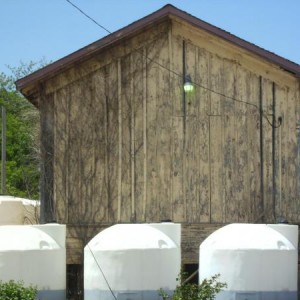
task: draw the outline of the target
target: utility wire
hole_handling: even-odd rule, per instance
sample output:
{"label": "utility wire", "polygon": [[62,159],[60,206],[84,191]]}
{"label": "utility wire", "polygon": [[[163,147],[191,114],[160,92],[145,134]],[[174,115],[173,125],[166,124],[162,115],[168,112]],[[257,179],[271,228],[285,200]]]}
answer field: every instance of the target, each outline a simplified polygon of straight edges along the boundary
{"label": "utility wire", "polygon": [[88,243],[87,245],[88,247],[93,257],[93,258],[95,261],[104,279],[112,295],[115,300],[118,300],[115,295],[105,275],[103,271],[94,254],[92,250],[89,245]]}
{"label": "utility wire", "polygon": [[[192,84],[203,89],[233,101],[236,102],[242,103],[247,105],[255,107],[262,115],[266,120],[271,127],[277,129],[275,128],[279,128],[282,124],[282,120],[283,119],[279,118],[277,125],[275,125],[275,122],[271,122],[265,112],[260,110],[259,106],[253,103],[239,99],[226,95],[225,94],[214,90],[210,88],[193,81],[191,81]],[[175,71],[168,68],[155,60],[150,58],[146,55],[140,50],[133,47],[131,47],[132,49],[133,50],[139,53],[145,58],[151,62],[152,62],[160,67],[181,78],[183,78],[183,74],[181,74]],[[94,19],[69,0],[65,0],[75,8],[86,17],[96,24],[99,27],[107,32],[107,33],[112,34],[112,32],[108,30],[108,29],[99,23]],[[267,114],[273,118],[276,117],[272,114]]]}
{"label": "utility wire", "polygon": [[67,2],[75,8],[81,13],[93,22],[98,26],[110,34],[113,33],[111,32],[106,28],[100,24],[94,19],[87,14],[77,6],[69,0],[66,0]]}

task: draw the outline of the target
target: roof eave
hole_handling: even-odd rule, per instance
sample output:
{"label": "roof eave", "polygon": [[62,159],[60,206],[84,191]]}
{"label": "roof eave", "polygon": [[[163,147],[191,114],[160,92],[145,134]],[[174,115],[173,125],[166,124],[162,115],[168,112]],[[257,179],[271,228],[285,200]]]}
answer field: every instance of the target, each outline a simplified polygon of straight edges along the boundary
{"label": "roof eave", "polygon": [[197,18],[183,11],[177,9],[174,7],[169,12],[182,19],[183,19],[192,25],[205,31],[211,34],[221,38],[233,44],[254,54],[259,56],[268,61],[279,66],[284,70],[290,72],[300,79],[300,65],[269,51],[258,46],[234,35],[226,31]]}
{"label": "roof eave", "polygon": [[[284,70],[291,73],[300,79],[300,65],[286,59],[244,40],[208,23],[197,18],[171,5],[167,5],[159,10],[101,39],[43,68],[17,81],[16,82],[17,89],[33,102],[34,94],[27,94],[26,91],[32,90],[35,85],[47,78],[54,76],[63,70],[69,68],[74,64],[88,59],[96,53],[105,49],[122,40],[131,36],[155,23],[165,20],[165,18],[171,17],[172,15],[181,19],[196,27],[206,31],[250,52],[272,63],[277,65]],[[31,86],[31,90],[27,88]]]}
{"label": "roof eave", "polygon": [[[34,72],[27,76],[16,81],[16,86],[19,91],[23,94],[24,89],[29,86],[41,81],[47,78],[52,77],[59,73],[60,71],[65,70],[70,67],[75,63],[77,63],[80,61],[84,61],[88,59],[96,53],[119,42],[124,39],[134,35],[139,32],[151,26],[152,24],[161,22],[165,20],[170,15],[169,6],[166,6],[160,10],[153,13],[115,32],[108,35],[103,38],[64,57],[56,61],[41,69]],[[27,97],[26,92],[25,95]]]}

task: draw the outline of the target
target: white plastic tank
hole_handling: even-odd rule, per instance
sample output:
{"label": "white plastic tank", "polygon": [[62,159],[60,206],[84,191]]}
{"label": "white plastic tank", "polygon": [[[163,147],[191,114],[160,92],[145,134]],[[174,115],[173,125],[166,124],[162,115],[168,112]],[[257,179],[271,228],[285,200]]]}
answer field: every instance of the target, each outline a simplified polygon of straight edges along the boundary
{"label": "white plastic tank", "polygon": [[298,235],[298,226],[294,225],[280,224],[269,225],[263,224],[231,224],[220,229],[211,234],[200,246],[199,282],[216,274],[220,274],[220,281],[227,283],[227,288],[222,291],[217,295],[216,299],[229,300],[297,300],[297,295]]}
{"label": "white plastic tank", "polygon": [[16,225],[0,226],[0,280],[6,282],[10,280],[23,281],[25,286],[32,285],[37,286],[38,292],[38,296],[40,300],[64,300],[66,287],[66,259],[65,240],[66,230],[65,225],[50,224],[44,225]]}
{"label": "white plastic tank", "polygon": [[0,225],[11,225],[34,224],[38,224],[39,215],[40,201],[32,200],[21,198],[10,196],[0,196]]}
{"label": "white plastic tank", "polygon": [[180,272],[181,258],[181,252],[180,248],[181,240],[181,228],[180,224],[168,223],[162,223],[158,224],[121,224],[115,225],[104,230],[94,237],[87,245],[84,250],[84,300],[91,300],[97,299],[106,300],[123,300],[127,299],[134,300],[161,300],[158,291],[161,288],[171,294],[176,286],[176,278]]}

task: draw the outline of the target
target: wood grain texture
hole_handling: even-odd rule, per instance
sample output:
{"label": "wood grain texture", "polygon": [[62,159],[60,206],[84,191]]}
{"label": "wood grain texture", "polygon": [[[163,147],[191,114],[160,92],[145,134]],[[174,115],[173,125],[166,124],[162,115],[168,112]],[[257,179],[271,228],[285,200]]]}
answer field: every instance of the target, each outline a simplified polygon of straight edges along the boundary
{"label": "wood grain texture", "polygon": [[272,82],[268,80],[263,80],[262,82],[263,100],[262,98],[263,104],[263,152],[264,184],[264,193],[263,197],[264,201],[264,221],[268,220],[272,220],[274,223],[273,206],[272,199],[273,195],[272,172],[273,172],[272,157],[272,126],[270,125],[270,121],[272,125],[272,105],[273,101],[272,88]]}
{"label": "wood grain texture", "polygon": [[157,159],[157,150],[159,139],[160,138],[157,126],[157,118],[159,102],[160,85],[159,78],[159,67],[152,61],[158,59],[159,55],[158,53],[159,47],[155,48],[154,45],[147,49],[147,88],[147,166],[147,190],[146,217],[146,221],[149,222],[150,220],[159,221],[159,191],[156,187],[160,184],[159,179],[159,167]]}
{"label": "wood grain texture", "polygon": [[248,161],[249,167],[248,171],[249,181],[249,203],[248,207],[249,211],[249,222],[258,222],[259,217],[262,213],[261,199],[260,186],[260,180],[261,176],[260,171],[261,167],[260,154],[260,139],[259,130],[260,126],[259,121],[260,120],[258,106],[259,108],[259,78],[255,75],[251,73],[249,77],[248,76],[249,83],[247,87],[248,95],[247,101],[252,104],[248,108],[248,114],[247,118],[248,128],[247,134],[248,140]]}
{"label": "wood grain texture", "polygon": [[[68,223],[68,253],[72,256],[69,261],[75,262],[80,259],[80,251],[92,232],[90,227],[100,228],[121,222],[128,223],[158,222],[163,219],[169,219],[184,224],[183,249],[183,261],[196,262],[199,244],[212,230],[230,222],[273,222],[276,217],[284,216],[294,223],[299,223],[299,133],[295,127],[299,119],[299,82],[289,74],[270,64],[236,49],[221,41],[218,49],[218,38],[206,39],[207,33],[197,32],[176,21],[171,28],[165,24],[144,32],[148,39],[143,34],[122,43],[108,53],[98,54],[88,62],[80,64],[46,83],[46,93],[41,90],[41,108],[44,154],[44,163],[50,175],[54,173],[43,187],[48,211],[52,208],[58,222]],[[183,94],[183,73],[190,74],[195,88],[191,94]],[[272,128],[273,116],[276,123],[281,116],[282,124],[277,128]]]}
{"label": "wood grain texture", "polygon": [[172,36],[172,46],[171,59],[174,72],[172,75],[172,80],[170,86],[170,93],[172,101],[172,131],[171,135],[172,139],[171,144],[172,154],[172,175],[171,179],[172,189],[172,220],[176,222],[184,222],[186,219],[186,204],[184,188],[184,180],[185,182],[183,165],[184,145],[184,126],[183,104],[182,95],[183,91],[182,87],[183,81],[182,77],[183,63],[182,56],[183,58],[183,38]]}
{"label": "wood grain texture", "polygon": [[119,139],[118,112],[119,114],[118,105],[118,90],[116,89],[118,80],[116,74],[117,76],[117,63],[115,62],[106,67],[105,96],[106,118],[106,178],[108,201],[108,222],[116,222],[118,213],[117,212],[117,204],[118,194],[117,187],[118,169],[117,165],[118,159],[118,143]]}
{"label": "wood grain texture", "polygon": [[[194,91],[189,93],[185,93],[186,111],[185,150],[184,156],[185,166],[185,191],[187,218],[187,223],[199,222],[199,209],[200,187],[200,183],[199,179],[200,171],[199,165],[200,161],[199,149],[200,145],[200,137],[199,133],[200,129],[199,115],[200,111],[200,102],[197,93],[197,86]],[[199,72],[198,49],[192,44],[186,42],[186,74],[190,76],[193,81],[197,81]]]}
{"label": "wood grain texture", "polygon": [[[288,117],[286,121],[288,125],[287,138],[287,148],[288,152],[287,169],[287,176],[288,180],[286,188],[288,192],[289,198],[286,203],[286,219],[296,221],[299,216],[300,212],[298,186],[297,188],[298,182],[299,170],[296,162],[299,160],[298,153],[298,144],[299,142],[297,136],[297,124],[299,121],[299,112],[297,111],[298,105],[296,98],[297,93],[295,90],[289,89],[288,94],[288,100],[287,113]],[[295,125],[295,120],[296,122],[296,128]]]}
{"label": "wood grain texture", "polygon": [[206,223],[208,224],[182,224],[182,243],[181,247],[182,253],[182,264],[195,264],[199,263],[199,247],[202,242],[212,233],[224,225],[222,224],[212,224]]}
{"label": "wood grain texture", "polygon": [[105,145],[106,139],[105,125],[106,121],[105,116],[105,73],[103,69],[94,73],[92,80],[94,86],[93,103],[94,101],[92,117],[94,120],[94,126],[92,129],[95,138],[94,145],[94,164],[95,172],[94,170],[93,198],[92,207],[94,214],[94,223],[107,222],[108,218],[107,212],[108,202],[106,179],[105,173],[106,149]]}
{"label": "wood grain texture", "polygon": [[54,135],[55,145],[56,151],[61,155],[55,155],[55,160],[53,164],[53,171],[55,175],[54,179],[54,183],[53,190],[57,208],[57,219],[64,223],[68,223],[68,186],[67,182],[68,178],[68,168],[66,168],[66,163],[68,156],[68,128],[69,122],[68,118],[69,89],[65,88],[66,89],[59,90],[55,93],[54,104],[54,120],[55,124],[54,129]]}
{"label": "wood grain texture", "polygon": [[205,49],[198,49],[198,69],[195,79],[200,84],[194,88],[196,88],[196,99],[199,103],[199,120],[198,118],[199,126],[199,148],[197,151],[199,158],[199,177],[195,180],[199,180],[199,196],[198,209],[195,213],[197,214],[197,220],[194,222],[207,223],[210,221],[210,193],[211,189],[210,172],[210,142],[209,138],[210,106],[210,99],[208,91],[204,87],[208,87],[209,77],[209,55]]}
{"label": "wood grain texture", "polygon": [[81,92],[79,83],[70,85],[70,91],[69,98],[70,96],[69,107],[69,123],[68,146],[68,163],[67,165],[69,177],[68,180],[68,208],[69,222],[81,222],[81,203],[82,195],[80,175],[81,173],[80,167],[81,159],[81,142],[80,138],[81,129],[80,125],[81,113],[80,105],[81,99],[80,94]]}
{"label": "wood grain texture", "polygon": [[132,213],[133,213],[134,221],[142,222],[145,221],[144,205],[145,195],[146,191],[144,182],[145,178],[145,173],[144,169],[145,165],[145,159],[144,145],[146,132],[143,131],[146,130],[144,123],[145,121],[144,106],[146,104],[144,101],[144,77],[145,75],[144,68],[146,68],[145,59],[143,53],[144,49],[140,49],[140,51],[133,53],[132,58],[133,85],[133,89],[132,93],[133,97],[133,104],[134,132],[133,149],[132,154],[132,158],[135,162],[133,171],[134,181],[134,205]]}
{"label": "wood grain texture", "polygon": [[120,222],[128,222],[131,217],[131,192],[132,194],[131,185],[131,142],[130,138],[131,134],[131,116],[132,118],[131,109],[131,59],[129,55],[121,59],[121,76],[122,92],[121,96],[122,114],[122,149],[120,149],[122,158],[122,164],[121,203],[121,211],[120,213],[121,217]]}
{"label": "wood grain texture", "polygon": [[161,49],[160,54],[160,63],[167,68],[159,68],[158,69],[158,83],[157,106],[156,108],[157,112],[157,129],[156,127],[157,150],[156,154],[157,158],[159,182],[158,189],[160,191],[158,199],[159,205],[159,221],[161,220],[172,219],[172,210],[171,187],[170,183],[172,170],[172,159],[171,146],[172,140],[171,136],[172,130],[172,101],[170,97],[170,89],[168,88],[170,80],[170,73],[167,67],[169,66],[169,45],[167,37],[160,44]]}
{"label": "wood grain texture", "polygon": [[53,184],[54,180],[54,172],[53,164],[55,160],[54,155],[55,148],[54,133],[54,94],[46,96],[43,90],[42,85],[40,88],[40,100],[39,100],[42,105],[40,109],[40,122],[41,130],[44,134],[41,134],[41,184],[40,182],[41,190],[41,210],[40,217],[42,223],[52,222],[56,217],[57,208],[56,206],[57,202],[54,198]]}

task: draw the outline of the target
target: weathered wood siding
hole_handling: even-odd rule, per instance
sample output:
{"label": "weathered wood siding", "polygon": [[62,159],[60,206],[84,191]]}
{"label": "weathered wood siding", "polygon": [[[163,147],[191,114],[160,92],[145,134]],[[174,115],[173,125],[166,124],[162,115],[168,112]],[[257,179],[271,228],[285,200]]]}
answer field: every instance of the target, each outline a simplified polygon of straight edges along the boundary
{"label": "weathered wood siding", "polygon": [[[81,248],[97,231],[111,224],[121,222],[158,222],[164,218],[185,224],[183,228],[184,262],[197,262],[197,251],[199,244],[208,233],[225,223],[236,222],[274,222],[275,217],[284,216],[292,223],[299,223],[299,138],[296,127],[299,117],[299,81],[286,72],[216,38],[174,20],[172,24],[162,24],[77,67],[58,78],[54,78],[47,86],[47,99],[41,102],[41,107],[53,100],[53,110],[41,109],[43,119],[50,113],[54,114],[53,127],[53,192],[56,210],[55,214],[58,221],[69,225],[69,245],[70,253],[69,262],[79,262]],[[194,93],[183,95],[183,81],[184,51],[186,70],[196,84]]]}

